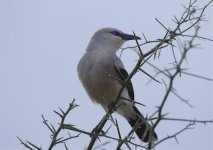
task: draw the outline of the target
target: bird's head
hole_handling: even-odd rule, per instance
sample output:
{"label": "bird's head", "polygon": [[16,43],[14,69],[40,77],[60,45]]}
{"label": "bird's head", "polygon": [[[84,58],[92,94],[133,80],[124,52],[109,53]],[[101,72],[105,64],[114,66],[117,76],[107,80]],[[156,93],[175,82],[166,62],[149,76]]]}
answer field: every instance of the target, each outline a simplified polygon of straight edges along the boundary
{"label": "bird's head", "polygon": [[117,29],[113,28],[104,28],[102,29],[101,29],[96,32],[95,33],[92,38],[90,44],[93,47],[101,47],[101,46],[105,48],[106,49],[108,48],[113,50],[115,51],[119,49],[125,41],[138,39],[142,39],[140,37],[128,34],[125,33]]}

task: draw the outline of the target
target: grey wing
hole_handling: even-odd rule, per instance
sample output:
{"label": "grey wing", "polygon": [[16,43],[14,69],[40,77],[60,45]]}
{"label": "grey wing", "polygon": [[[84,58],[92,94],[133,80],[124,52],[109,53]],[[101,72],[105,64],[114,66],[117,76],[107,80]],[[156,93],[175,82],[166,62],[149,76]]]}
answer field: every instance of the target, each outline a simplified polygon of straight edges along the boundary
{"label": "grey wing", "polygon": [[[129,74],[128,73],[125,69],[121,61],[120,60],[119,58],[116,62],[115,60],[114,66],[116,71],[119,75],[122,80],[124,81],[128,78]],[[133,100],[134,102],[134,91],[133,86],[131,80],[130,80],[126,87],[128,91],[128,93],[132,101]]]}

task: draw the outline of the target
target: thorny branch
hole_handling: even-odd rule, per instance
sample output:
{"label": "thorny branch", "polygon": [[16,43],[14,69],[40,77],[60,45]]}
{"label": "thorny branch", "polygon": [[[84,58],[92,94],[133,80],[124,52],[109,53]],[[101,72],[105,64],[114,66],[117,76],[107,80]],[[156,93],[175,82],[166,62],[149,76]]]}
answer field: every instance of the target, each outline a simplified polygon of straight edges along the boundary
{"label": "thorny branch", "polygon": [[[197,24],[195,28],[195,33],[191,40],[188,43],[183,49],[184,50],[183,52],[180,60],[176,66],[175,72],[173,74],[169,73],[170,74],[168,78],[169,78],[169,81],[166,93],[165,94],[160,106],[159,107],[157,111],[158,115],[156,122],[153,124],[152,133],[154,130],[160,122],[161,120],[162,122],[162,112],[165,104],[168,99],[168,97],[170,94],[172,92],[175,78],[181,73],[181,69],[180,69],[184,60],[185,59],[187,54],[189,51],[190,50],[196,46],[193,44],[195,39],[196,39],[197,34],[198,36],[198,31],[200,27]],[[151,141],[151,139],[148,145],[148,148],[146,149],[151,150],[151,148],[155,146]]]}
{"label": "thorny branch", "polygon": [[[174,82],[179,75],[186,75],[205,80],[213,81],[213,79],[190,73],[184,69],[183,64],[189,51],[197,46],[195,42],[196,39],[201,39],[211,41],[213,40],[202,36],[198,35],[198,32],[200,28],[199,23],[205,20],[204,13],[206,9],[213,1],[213,0],[209,1],[204,7],[198,8],[195,6],[198,0],[190,0],[188,6],[183,8],[185,9],[179,18],[175,16],[174,21],[176,26],[172,30],[170,27],[166,27],[160,20],[156,18],[156,21],[165,29],[165,33],[163,37],[159,39],[155,40],[148,40],[144,34],[143,35],[145,42],[141,44],[135,39],[136,46],[123,48],[122,50],[129,49],[137,49],[138,53],[138,60],[135,66],[125,81],[117,81],[123,84],[113,103],[109,106],[108,111],[103,117],[96,127],[91,132],[79,129],[73,125],[65,123],[65,119],[71,110],[77,106],[73,101],[65,112],[59,108],[61,112],[53,111],[62,119],[57,129],[45,119],[42,114],[43,122],[50,131],[52,135],[51,136],[51,141],[50,145],[48,149],[50,150],[58,144],[63,143],[65,148],[68,149],[65,142],[73,138],[77,138],[81,134],[87,135],[91,137],[90,143],[89,143],[87,148],[88,150],[100,148],[110,142],[103,143],[99,146],[94,146],[95,142],[99,137],[103,137],[118,142],[116,150],[120,150],[125,143],[128,149],[132,149],[131,145],[136,148],[140,148],[150,150],[154,148],[161,143],[165,141],[171,139],[175,139],[178,143],[177,136],[183,132],[189,129],[197,123],[201,123],[205,124],[209,123],[213,123],[212,119],[207,120],[203,120],[178,118],[170,118],[163,114],[163,110],[168,98],[171,93],[178,97],[181,100],[191,107],[193,106],[187,100],[183,98],[175,91]],[[118,138],[107,135],[107,132],[102,132],[105,125],[110,119],[111,116],[116,110],[119,106],[119,99],[121,99],[121,94],[130,81],[134,76],[137,72],[141,72],[149,77],[151,81],[161,82],[155,78],[160,75],[166,76],[167,80],[162,80],[162,83],[166,86],[166,91],[160,105],[158,106],[156,111],[149,117],[147,117],[147,120],[152,121],[153,126],[151,131],[153,132],[156,127],[163,121],[173,121],[184,122],[188,123],[185,127],[173,134],[171,134],[164,138],[160,139],[155,143],[151,142],[151,136],[148,144],[144,146],[133,142],[133,132],[138,128],[139,124],[136,124],[134,128],[128,133],[128,135],[122,138],[117,120],[116,120],[115,124],[118,134]],[[170,47],[173,55],[174,63],[172,68],[165,67],[163,70],[151,64],[148,60],[151,58],[156,58],[156,55],[160,60],[160,53],[162,53],[164,49]],[[35,145],[28,141],[23,141],[18,137],[19,141],[28,149],[34,149],[41,150],[42,148]],[[60,133],[63,129],[68,131],[72,131],[80,133],[74,136],[69,135],[67,138],[62,137],[58,137]],[[156,70],[156,75],[151,75],[142,68],[144,64],[148,64]],[[175,43],[177,41],[177,45],[182,49],[180,57],[177,57],[175,53],[176,48]],[[146,45],[150,44],[154,46],[144,53],[142,49]],[[177,39],[181,39],[187,38],[187,42],[180,42],[178,43]],[[191,33],[192,29],[194,29],[194,34],[187,34],[189,30]],[[144,105],[137,101],[133,104],[137,104]],[[117,79],[109,75],[112,79],[117,80]]]}
{"label": "thorny branch", "polygon": [[[206,5],[203,8],[198,16],[199,17],[194,17],[196,10],[194,5],[197,1],[190,1],[189,5],[186,9],[181,16],[179,20],[175,17],[176,23],[177,25],[174,30],[167,28],[157,19],[156,20],[166,29],[166,33],[164,37],[162,39],[155,41],[150,42],[146,40],[146,42],[140,45],[136,39],[136,42],[137,46],[131,48],[138,48],[139,52],[139,54],[138,52],[139,58],[137,63],[127,79],[124,81],[123,85],[116,98],[114,101],[114,107],[111,107],[115,109],[116,109],[116,105],[123,90],[131,79],[137,72],[139,69],[141,72],[141,68],[146,57],[151,56],[149,55],[156,57],[157,52],[162,49],[171,45],[172,49],[175,47],[172,43],[176,38],[181,37],[192,37],[192,39],[188,42],[189,46],[186,45],[183,47],[184,51],[179,62],[175,61],[176,63],[174,68],[175,72],[173,75],[167,70],[167,76],[170,80],[170,83],[168,83],[168,89],[166,93],[162,102],[157,111],[159,115],[158,114],[158,118],[156,122],[153,126],[153,130],[154,130],[161,120],[162,116],[162,111],[170,93],[170,92],[174,91],[173,88],[173,82],[177,75],[181,73],[181,67],[183,60],[185,60],[187,52],[191,49],[196,47],[192,44],[196,38],[208,39],[207,40],[211,41],[210,39],[203,37],[199,36],[198,33],[199,28],[198,24],[203,18],[203,14],[206,8],[210,5],[211,1]],[[143,54],[142,49],[141,51],[141,46],[147,44],[155,42],[154,43],[158,42],[159,43],[146,53]],[[98,136],[92,137],[88,149],[90,149],[93,147],[94,143]],[[195,27],[196,27],[194,35],[187,35],[184,33]],[[104,122],[102,122],[97,131],[100,131],[106,122],[107,118],[106,116],[105,118],[103,118]],[[150,139],[147,149],[151,149],[153,147]],[[116,110],[112,110],[110,108],[107,114],[111,114]],[[150,78],[155,81],[159,82],[155,78]],[[190,22],[189,24],[186,28],[185,25]],[[151,77],[151,74],[147,76]],[[182,26],[185,27],[182,29]],[[120,149],[121,145],[119,145]],[[192,24],[191,22],[194,21]],[[175,56],[174,57],[176,60]]]}
{"label": "thorny branch", "polygon": [[[48,123],[48,121],[44,118],[43,114],[42,116],[43,122],[47,128],[51,131],[52,135],[51,136],[51,142],[48,148],[48,150],[52,150],[54,146],[56,146],[58,144],[63,143],[65,147],[66,150],[67,148],[66,144],[65,142],[73,138],[75,138],[79,137],[80,134],[73,136],[70,135],[68,131],[68,137],[66,138],[62,137],[58,137],[61,132],[64,128],[63,127],[65,120],[67,116],[70,112],[72,110],[76,107],[79,106],[75,104],[75,100],[73,100],[70,104],[68,108],[65,112],[60,108],[59,107],[60,112],[58,112],[54,110],[54,113],[58,115],[61,119],[60,124],[59,122],[59,127],[56,129],[53,125]],[[28,141],[25,142],[23,141],[18,137],[19,141],[27,148],[33,150],[33,149],[42,150],[42,148],[35,145]]]}

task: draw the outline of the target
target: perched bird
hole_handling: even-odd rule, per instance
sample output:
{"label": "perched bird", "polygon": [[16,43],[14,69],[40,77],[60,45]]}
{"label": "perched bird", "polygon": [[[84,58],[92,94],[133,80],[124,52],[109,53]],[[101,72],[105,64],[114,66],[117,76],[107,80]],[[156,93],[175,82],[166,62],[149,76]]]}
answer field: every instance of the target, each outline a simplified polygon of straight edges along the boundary
{"label": "perched bird", "polygon": [[[115,54],[125,41],[139,39],[141,38],[133,35],[126,34],[118,29],[110,28],[103,28],[94,33],[90,41],[85,53],[81,59],[78,65],[77,69],[79,78],[85,89],[92,101],[99,104],[103,107],[105,111],[108,111],[109,106],[115,99],[122,86],[117,79],[124,81],[128,76],[128,74],[124,67],[123,63],[121,61]],[[137,122],[141,123],[140,127],[135,130],[135,132],[140,139],[145,142],[148,142],[150,134],[150,130],[151,126],[144,117],[139,111],[134,104],[134,92],[133,88],[131,80],[123,91],[119,100],[119,106],[116,111],[119,114],[126,118],[130,125],[134,127]],[[155,132],[151,138],[153,140],[157,140],[157,136]]]}

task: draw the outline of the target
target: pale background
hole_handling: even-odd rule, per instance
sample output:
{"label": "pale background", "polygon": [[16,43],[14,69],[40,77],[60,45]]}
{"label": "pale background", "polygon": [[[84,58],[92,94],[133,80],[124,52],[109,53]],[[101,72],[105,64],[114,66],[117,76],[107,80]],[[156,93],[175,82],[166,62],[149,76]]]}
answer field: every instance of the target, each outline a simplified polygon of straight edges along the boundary
{"label": "pale background", "polygon": [[[163,28],[154,20],[155,16],[168,26],[173,26],[171,19],[174,15],[178,16],[182,11],[181,4],[186,4],[187,0],[163,0],[159,1],[153,0],[147,1],[143,0],[125,1],[119,0],[115,1],[111,0],[106,1],[92,0],[85,1],[81,0],[76,1],[64,0],[0,0],[0,114],[0,150],[11,150],[24,149],[16,137],[18,136],[46,149],[50,141],[50,132],[42,123],[41,114],[44,114],[46,118],[54,124],[58,123],[59,119],[52,111],[60,107],[65,109],[74,97],[76,99],[76,103],[81,106],[71,112],[67,122],[87,131],[91,131],[104,114],[102,108],[92,103],[78,80],[76,68],[79,60],[83,54],[90,38],[95,31],[103,27],[115,27],[131,34],[133,29],[137,35],[141,36],[142,31],[151,40],[161,38],[165,32]],[[172,95],[165,107],[165,112],[170,112],[170,117],[176,117],[204,119],[208,119],[213,118],[212,94],[213,90],[213,86],[211,82],[205,81],[183,76],[182,80],[177,83],[178,92],[183,96],[190,99],[195,108],[191,109]],[[179,144],[176,143],[174,139],[165,142],[158,147],[158,149],[179,150],[213,150],[213,129],[212,125],[197,124],[193,130],[189,130],[178,136]],[[142,74],[138,74],[133,80],[135,91],[136,99],[148,106],[139,108],[144,114],[153,112],[155,106],[159,105],[164,91],[163,85],[153,83],[148,86],[145,85],[148,78]],[[210,77],[213,77],[212,44],[209,42],[200,40],[202,49],[191,52],[188,61],[188,68],[191,67],[191,72]],[[162,122],[157,129],[158,135],[160,139],[184,127],[187,123],[178,123]],[[202,35],[211,38],[213,30],[212,5],[206,12],[206,16],[210,21],[202,24],[203,27],[201,31]],[[85,148],[89,141],[89,137],[81,134],[80,138],[71,140],[67,142],[67,146],[71,149],[81,149]],[[136,55],[133,51],[125,51],[122,59],[128,71],[131,71],[135,63]],[[126,121],[116,114],[121,130],[123,136],[131,129]],[[115,128],[113,126],[110,135],[116,136]],[[112,143],[105,147],[111,149],[117,143]],[[164,52],[163,58],[172,58],[169,52],[167,56]],[[202,0],[200,4],[204,4],[208,0]],[[64,149],[60,145],[54,149]],[[135,44],[133,43],[127,43],[126,46]],[[152,68],[146,68],[147,72]],[[105,142],[109,139],[101,139]],[[71,133],[73,136],[77,133]]]}

